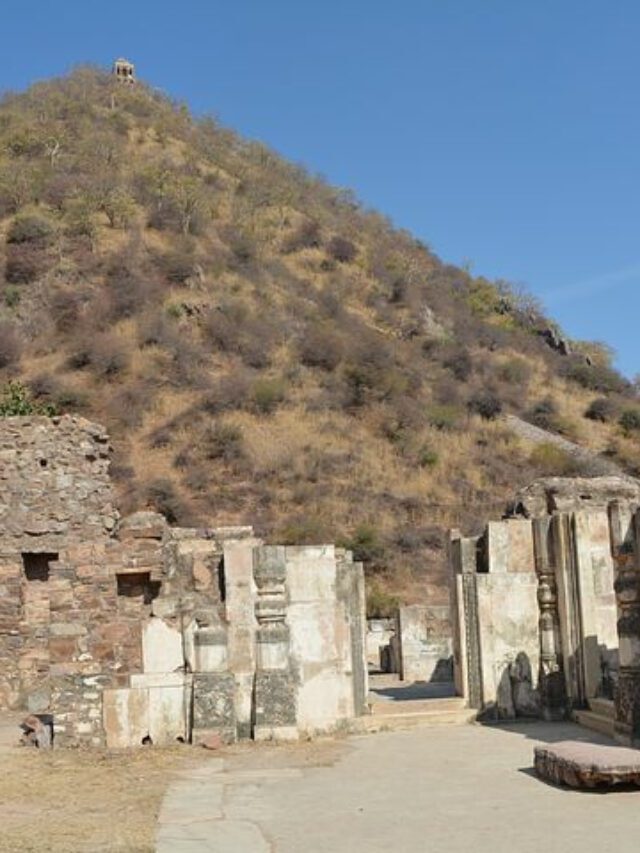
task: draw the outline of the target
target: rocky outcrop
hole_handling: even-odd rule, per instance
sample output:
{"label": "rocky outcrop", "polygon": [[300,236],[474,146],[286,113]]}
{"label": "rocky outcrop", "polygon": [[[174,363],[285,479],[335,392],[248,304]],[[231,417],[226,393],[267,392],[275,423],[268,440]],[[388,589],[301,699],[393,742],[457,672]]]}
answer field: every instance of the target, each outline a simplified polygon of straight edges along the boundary
{"label": "rocky outcrop", "polygon": [[521,439],[535,445],[552,445],[560,450],[579,465],[583,469],[596,476],[611,475],[621,475],[622,471],[615,463],[592,450],[581,446],[557,434],[534,425],[514,415],[508,414],[503,419],[507,427]]}

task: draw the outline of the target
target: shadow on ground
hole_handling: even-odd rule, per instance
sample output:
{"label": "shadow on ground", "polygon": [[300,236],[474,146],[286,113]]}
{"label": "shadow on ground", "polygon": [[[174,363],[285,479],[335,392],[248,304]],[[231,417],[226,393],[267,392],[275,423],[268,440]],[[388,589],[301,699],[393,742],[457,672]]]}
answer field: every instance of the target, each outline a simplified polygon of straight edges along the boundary
{"label": "shadow on ground", "polygon": [[383,683],[379,685],[375,683],[374,679],[371,679],[370,688],[370,693],[384,700],[397,701],[405,701],[450,698],[456,696],[454,684],[448,682],[436,683],[426,682],[416,682],[405,684],[401,682],[394,684]]}

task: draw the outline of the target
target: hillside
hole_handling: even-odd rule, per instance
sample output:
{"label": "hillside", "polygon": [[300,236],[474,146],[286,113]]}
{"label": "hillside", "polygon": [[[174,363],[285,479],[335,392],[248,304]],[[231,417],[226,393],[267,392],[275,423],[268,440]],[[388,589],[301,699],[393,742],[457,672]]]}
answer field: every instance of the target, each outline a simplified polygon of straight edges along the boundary
{"label": "hillside", "polygon": [[97,69],[79,69],[69,76],[2,99],[0,113],[0,385],[19,380],[37,406],[78,413],[107,424],[116,450],[113,472],[124,509],[155,506],[179,524],[246,523],[278,542],[337,541],[355,548],[371,577],[371,611],[384,610],[391,598],[445,597],[443,530],[454,525],[472,532],[489,513],[498,514],[514,491],[538,475],[595,472],[553,444],[528,444],[501,417],[508,412],[605,455],[631,473],[640,472],[640,414],[634,388],[610,367],[609,355],[602,345],[569,342],[535,302],[502,282],[492,282],[440,261],[427,247],[374,212],[364,211],[349,192],[332,187],[208,119],[195,121],[184,108],[140,83],[128,88]]}

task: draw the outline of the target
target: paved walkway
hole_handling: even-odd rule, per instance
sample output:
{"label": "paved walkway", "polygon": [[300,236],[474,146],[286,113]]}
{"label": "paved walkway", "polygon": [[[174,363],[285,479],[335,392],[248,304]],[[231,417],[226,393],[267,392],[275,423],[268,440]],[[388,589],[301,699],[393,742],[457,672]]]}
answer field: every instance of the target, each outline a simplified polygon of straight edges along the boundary
{"label": "paved walkway", "polygon": [[533,723],[507,727],[459,726],[434,727],[283,747],[255,747],[204,760],[201,768],[171,785],[161,810],[157,853],[374,853],[467,853],[481,850],[490,853],[637,853],[640,828],[640,791],[628,790],[611,793],[593,793],[554,788],[538,780],[532,773],[533,748],[536,743],[570,739],[606,741],[572,724]]}

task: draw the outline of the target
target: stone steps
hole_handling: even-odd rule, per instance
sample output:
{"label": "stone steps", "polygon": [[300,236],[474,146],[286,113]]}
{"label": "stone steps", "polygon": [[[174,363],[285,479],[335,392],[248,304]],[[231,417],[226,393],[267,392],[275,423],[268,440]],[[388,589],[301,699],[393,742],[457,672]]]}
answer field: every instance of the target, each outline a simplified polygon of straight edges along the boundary
{"label": "stone steps", "polygon": [[614,701],[602,698],[589,699],[589,710],[601,716],[613,719],[615,715]]}
{"label": "stone steps", "polygon": [[444,699],[439,699],[401,703],[394,702],[374,704],[371,715],[361,717],[354,721],[354,730],[361,732],[374,732],[379,731],[408,729],[426,726],[457,725],[465,725],[475,721],[477,712],[465,706],[464,700],[459,697]]}
{"label": "stone steps", "polygon": [[589,729],[613,738],[614,736],[614,719],[610,716],[606,716],[591,710],[577,710],[573,712],[573,719],[583,726]]}
{"label": "stone steps", "polygon": [[375,699],[369,703],[372,715],[396,715],[400,713],[449,712],[458,711],[466,709],[466,701],[461,697],[443,697],[431,699],[404,701],[381,701]]}
{"label": "stone steps", "polygon": [[614,727],[615,711],[613,701],[602,698],[594,698],[589,700],[589,709],[581,710],[574,710],[573,715],[574,720],[589,729],[614,738]]}

